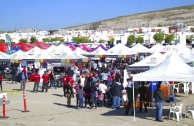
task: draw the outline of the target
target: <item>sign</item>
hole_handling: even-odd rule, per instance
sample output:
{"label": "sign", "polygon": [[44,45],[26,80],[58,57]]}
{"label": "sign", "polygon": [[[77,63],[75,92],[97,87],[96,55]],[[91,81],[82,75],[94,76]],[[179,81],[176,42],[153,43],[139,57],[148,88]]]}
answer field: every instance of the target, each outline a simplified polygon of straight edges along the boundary
{"label": "sign", "polygon": [[127,72],[131,73],[132,72],[143,72],[149,70],[149,66],[128,66],[127,68]]}

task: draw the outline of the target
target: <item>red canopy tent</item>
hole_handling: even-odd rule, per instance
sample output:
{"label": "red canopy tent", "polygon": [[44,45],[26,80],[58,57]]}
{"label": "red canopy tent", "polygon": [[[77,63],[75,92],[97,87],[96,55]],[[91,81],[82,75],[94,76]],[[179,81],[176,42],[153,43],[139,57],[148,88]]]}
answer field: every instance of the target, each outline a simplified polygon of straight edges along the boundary
{"label": "red canopy tent", "polygon": [[35,42],[32,44],[42,49],[46,49],[50,47],[50,45],[43,42],[37,42],[39,41]]}
{"label": "red canopy tent", "polygon": [[16,44],[12,44],[12,48],[14,48],[16,46],[20,48],[20,50],[24,51],[28,51],[34,47],[34,45],[30,44],[22,43],[24,42],[20,42]]}
{"label": "red canopy tent", "polygon": [[5,52],[9,51],[7,44],[3,43],[0,43],[0,50],[1,52]]}

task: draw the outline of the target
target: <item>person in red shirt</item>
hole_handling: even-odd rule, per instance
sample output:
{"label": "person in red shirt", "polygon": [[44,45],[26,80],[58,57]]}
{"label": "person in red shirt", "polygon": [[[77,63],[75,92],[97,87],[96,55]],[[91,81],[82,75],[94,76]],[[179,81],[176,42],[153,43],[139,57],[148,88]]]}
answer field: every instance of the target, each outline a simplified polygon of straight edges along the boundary
{"label": "person in red shirt", "polygon": [[39,85],[40,81],[40,76],[37,71],[34,75],[34,85],[33,92],[38,92]]}
{"label": "person in red shirt", "polygon": [[65,76],[62,77],[63,87],[64,97],[66,97],[66,93],[67,89],[68,79],[69,78],[66,73]]}
{"label": "person in red shirt", "polygon": [[0,82],[1,92],[2,90],[2,79],[3,77],[1,72],[0,75]]}
{"label": "person in red shirt", "polygon": [[74,96],[73,88],[74,84],[74,79],[71,77],[69,77],[68,80],[68,84],[70,85],[71,95],[73,98]]}
{"label": "person in red shirt", "polygon": [[49,76],[50,78],[49,74],[47,74],[46,70],[42,76],[43,82],[42,91],[43,93],[45,88],[46,92],[48,92],[48,88]]}

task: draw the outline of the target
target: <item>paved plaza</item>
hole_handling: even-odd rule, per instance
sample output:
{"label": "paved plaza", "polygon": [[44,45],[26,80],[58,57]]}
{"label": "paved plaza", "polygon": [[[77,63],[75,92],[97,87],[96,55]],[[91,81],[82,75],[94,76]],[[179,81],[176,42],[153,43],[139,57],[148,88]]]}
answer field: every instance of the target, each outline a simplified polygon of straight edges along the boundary
{"label": "paved plaza", "polygon": [[[155,108],[149,108],[147,113],[136,113],[135,123],[134,121],[134,117],[129,115],[130,116],[124,116],[124,110],[123,106],[119,109],[114,110],[110,108],[104,108],[90,109],[86,108],[79,110],[74,106],[71,108],[66,107],[66,98],[62,97],[63,92],[62,88],[53,89],[49,89],[48,93],[41,93],[43,92],[36,93],[32,92],[33,86],[33,82],[28,82],[26,87],[27,109],[31,112],[21,112],[24,110],[23,103],[23,97],[22,92],[18,91],[20,84],[12,84],[9,82],[3,82],[3,89],[8,92],[8,100],[10,100],[10,104],[6,105],[6,116],[9,116],[9,118],[3,119],[0,120],[0,126],[145,126],[143,125],[150,126],[194,126],[194,120],[182,117],[184,118],[179,123],[175,120],[168,120],[168,113],[170,106],[164,106],[164,113],[163,122],[156,122],[154,117],[155,115]],[[182,97],[179,97],[180,102],[184,103],[183,111],[185,111],[185,106],[188,104],[194,104],[194,95],[189,95],[189,97],[182,95]],[[72,105],[76,105],[75,104],[75,98],[72,99]],[[2,105],[0,109],[2,116]]]}

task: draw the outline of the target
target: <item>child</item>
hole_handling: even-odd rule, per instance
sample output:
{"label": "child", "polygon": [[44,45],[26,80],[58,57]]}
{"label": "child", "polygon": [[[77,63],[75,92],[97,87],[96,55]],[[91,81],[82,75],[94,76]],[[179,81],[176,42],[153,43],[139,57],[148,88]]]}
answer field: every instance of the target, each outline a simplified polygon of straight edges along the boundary
{"label": "child", "polygon": [[83,109],[81,108],[83,108],[84,94],[83,88],[80,84],[79,87],[79,92],[78,90],[79,99],[79,108]]}
{"label": "child", "polygon": [[103,105],[104,99],[104,95],[101,90],[98,95],[99,107],[101,107],[102,109]]}
{"label": "child", "polygon": [[3,76],[2,78],[2,73],[0,73],[0,82],[1,92],[2,90],[2,80]]}

